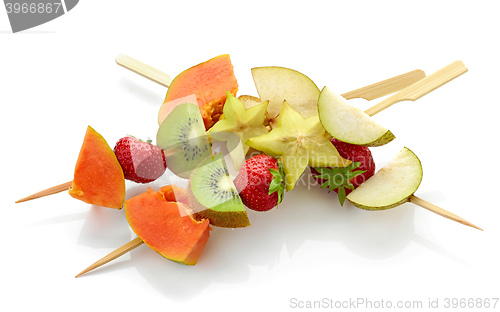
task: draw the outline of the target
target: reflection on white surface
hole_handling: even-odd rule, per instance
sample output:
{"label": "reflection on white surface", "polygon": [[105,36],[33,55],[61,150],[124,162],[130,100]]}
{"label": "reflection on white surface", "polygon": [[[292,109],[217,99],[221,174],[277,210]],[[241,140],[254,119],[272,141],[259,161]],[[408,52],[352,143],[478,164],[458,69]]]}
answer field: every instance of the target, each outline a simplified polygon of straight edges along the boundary
{"label": "reflection on white surface", "polygon": [[[197,265],[193,266],[181,265],[165,259],[154,251],[143,245],[120,258],[86,275],[112,274],[125,268],[134,268],[149,286],[168,299],[181,302],[195,298],[217,285],[237,285],[248,282],[256,271],[271,272],[284,263],[289,263],[297,252],[309,251],[311,259],[317,259],[320,263],[327,264],[330,260],[322,256],[330,254],[321,249],[330,248],[337,252],[350,253],[367,261],[381,261],[394,257],[403,252],[411,243],[415,243],[427,250],[457,263],[464,263],[459,257],[438,244],[428,240],[416,233],[414,227],[414,212],[418,207],[408,203],[393,209],[382,211],[367,211],[356,208],[347,202],[343,208],[338,202],[336,194],[317,187],[309,188],[302,184],[291,192],[285,194],[285,199],[277,209],[260,213],[248,209],[251,227],[238,229],[213,228],[208,242]],[[79,237],[78,244],[101,250],[118,247],[117,242],[126,242],[135,237],[125,220],[124,212],[93,206],[87,214]],[[143,192],[149,187],[156,188],[152,183],[145,185],[136,184],[129,188],[129,198]],[[179,179],[173,176],[163,177],[164,181]],[[315,204],[311,206],[310,197],[315,197]]]}

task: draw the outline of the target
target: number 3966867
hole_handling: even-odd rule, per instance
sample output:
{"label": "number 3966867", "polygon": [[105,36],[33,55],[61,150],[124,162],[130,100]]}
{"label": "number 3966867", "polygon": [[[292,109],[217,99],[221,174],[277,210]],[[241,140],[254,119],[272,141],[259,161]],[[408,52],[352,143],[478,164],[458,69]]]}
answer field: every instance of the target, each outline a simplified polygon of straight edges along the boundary
{"label": "number 3966867", "polygon": [[45,14],[58,13],[58,11],[62,9],[61,6],[63,4],[59,3],[7,3],[5,4],[8,14],[14,13],[17,14]]}

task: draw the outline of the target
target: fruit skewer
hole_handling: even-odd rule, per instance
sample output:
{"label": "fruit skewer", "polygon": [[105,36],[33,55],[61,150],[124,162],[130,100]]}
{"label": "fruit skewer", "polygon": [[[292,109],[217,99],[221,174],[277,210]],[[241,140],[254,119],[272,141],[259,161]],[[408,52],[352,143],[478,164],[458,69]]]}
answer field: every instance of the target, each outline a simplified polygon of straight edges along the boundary
{"label": "fruit skewer", "polygon": [[376,211],[390,209],[401,205],[405,203],[410,202],[456,222],[481,230],[482,229],[460,217],[414,195],[418,188],[422,180],[423,174],[421,163],[417,156],[409,149],[405,147],[385,166],[348,194],[346,198],[356,207],[367,210]]}
{"label": "fruit skewer", "polygon": [[173,185],[167,185],[156,191],[150,189],[127,200],[124,205],[125,215],[131,227],[138,237],[99,260],[75,276],[75,278],[123,255],[144,243],[167,259],[188,265],[196,264],[210,235],[209,220],[205,219],[200,221],[195,220],[189,213],[188,203],[186,190]]}
{"label": "fruit skewer", "polygon": [[[342,94],[346,99],[361,98],[368,100],[372,100],[398,91],[403,89],[424,78],[426,74],[421,70],[414,70],[367,86]],[[171,81],[170,76],[150,66],[125,55],[121,53],[116,59],[117,64],[126,68],[161,85],[168,87]],[[73,181],[69,181],[46,189],[17,200],[16,203],[19,203],[59,193],[70,189]]]}
{"label": "fruit skewer", "polygon": [[[366,115],[373,116],[378,113],[396,103],[407,100],[414,101],[443,85],[460,76],[468,71],[462,61],[458,60],[450,64],[411,85],[377,104],[365,111]],[[412,195],[407,198],[408,201],[437,214],[444,217],[462,224],[481,230],[482,229],[462,218],[450,212],[420,198],[412,194]]]}
{"label": "fruit skewer", "polygon": [[[349,199],[349,194],[360,186],[369,181],[375,174],[375,163],[373,157],[369,148],[365,146],[360,146],[347,143],[334,139],[330,139],[331,143],[335,146],[340,155],[345,158],[357,162],[354,169],[347,167],[335,173],[329,168],[311,168],[311,175],[322,188],[327,188],[331,191],[334,190],[338,195],[340,204],[343,205],[347,194],[347,199]],[[392,204],[381,204],[381,198],[392,192],[388,186],[391,182],[398,181],[393,184],[394,189],[402,190],[408,181],[404,177],[414,177],[416,172],[420,180],[416,180],[412,191],[415,192],[418,188],[422,177],[422,168],[419,160],[414,162],[413,169],[405,172],[401,174],[396,178],[381,180],[380,176],[376,186],[381,186],[382,191],[372,193],[368,196],[364,196],[365,200],[364,205],[357,205],[357,207],[368,210],[382,210],[396,207],[405,202],[409,202],[456,222],[481,230],[483,230],[468,221],[423,199],[416,196],[412,193],[405,191],[404,196],[392,201]],[[390,171],[396,171],[395,169],[381,168],[380,172],[386,172],[388,177]],[[376,204],[366,200],[367,198],[378,199]],[[244,194],[239,193],[244,200]],[[412,152],[413,159],[417,158]],[[353,204],[356,206],[356,200]]]}
{"label": "fruit skewer", "polygon": [[[115,145],[114,150],[109,146],[102,136],[89,126],[85,135],[75,168],[74,180],[44,190],[16,201],[18,203],[38,198],[68,190],[71,196],[91,204],[118,209],[123,207],[117,197],[112,203],[102,199],[119,193],[124,196],[125,190],[125,179],[143,184],[151,182],[159,178],[166,170],[165,157],[170,154],[155,146],[149,141],[143,141],[134,137],[126,136],[120,139]],[[113,183],[106,183],[106,181],[113,181]]]}
{"label": "fruit skewer", "polygon": [[[404,92],[406,93],[401,92],[392,97],[392,104],[396,103],[395,99],[400,99],[399,101],[406,99],[411,99],[415,100],[436,88],[450,81],[467,71],[462,62],[458,61],[454,63],[462,66],[462,70],[451,74],[449,72],[450,68],[449,66],[437,72],[429,79],[423,81],[418,88],[413,88]],[[75,277],[78,277],[111,261],[142,244],[141,240],[136,238],[132,241],[117,249],[96,262],[81,272]],[[451,213],[424,200],[417,197],[412,194],[407,200],[411,202],[447,218],[475,228],[480,229],[462,218]],[[343,96],[350,98],[358,97],[354,92]],[[372,87],[375,93],[371,94],[377,94],[376,91],[377,87]],[[362,93],[371,88],[366,86],[365,89]],[[417,70],[413,74],[420,74]],[[414,94],[420,95],[417,98]],[[368,94],[368,99],[372,99]],[[389,107],[391,105],[388,105],[383,108]],[[421,90],[425,88],[426,92]],[[383,82],[379,83],[383,85]],[[387,104],[390,101],[386,101]]]}

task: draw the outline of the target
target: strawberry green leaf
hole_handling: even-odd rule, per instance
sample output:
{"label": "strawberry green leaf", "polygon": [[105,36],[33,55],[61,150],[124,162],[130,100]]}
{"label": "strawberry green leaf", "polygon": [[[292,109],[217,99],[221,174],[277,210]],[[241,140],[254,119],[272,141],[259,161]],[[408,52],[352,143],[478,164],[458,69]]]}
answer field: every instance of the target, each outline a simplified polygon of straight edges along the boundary
{"label": "strawberry green leaf", "polygon": [[345,201],[346,196],[346,192],[344,186],[340,186],[339,188],[338,186],[338,196],[340,204],[343,206],[343,205]]}
{"label": "strawberry green leaf", "polygon": [[346,177],[349,181],[353,178],[364,173],[366,171],[359,170],[357,171],[352,172],[348,172],[346,173]]}
{"label": "strawberry green leaf", "polygon": [[[320,187],[321,188],[327,188],[327,187],[329,188],[330,186],[330,185],[329,181],[326,181],[322,183]],[[332,190],[333,189],[329,189],[329,192]]]}
{"label": "strawberry green leaf", "polygon": [[269,191],[269,195],[275,192],[277,192],[278,196],[278,204],[282,202],[284,191],[286,186],[285,181],[285,177],[283,167],[280,161],[278,159],[278,170],[270,168],[269,170],[273,176],[273,179],[270,184]]}
{"label": "strawberry green leaf", "polygon": [[355,177],[364,173],[365,171],[360,170],[352,171],[357,168],[362,164],[359,162],[352,162],[349,166],[345,167],[321,168],[313,168],[320,174],[316,175],[316,179],[317,178],[325,180],[320,187],[323,188],[328,188],[330,193],[333,190],[337,189],[339,201],[342,206],[345,201],[346,196],[346,192],[345,187],[352,191],[354,189],[354,185],[350,181]]}

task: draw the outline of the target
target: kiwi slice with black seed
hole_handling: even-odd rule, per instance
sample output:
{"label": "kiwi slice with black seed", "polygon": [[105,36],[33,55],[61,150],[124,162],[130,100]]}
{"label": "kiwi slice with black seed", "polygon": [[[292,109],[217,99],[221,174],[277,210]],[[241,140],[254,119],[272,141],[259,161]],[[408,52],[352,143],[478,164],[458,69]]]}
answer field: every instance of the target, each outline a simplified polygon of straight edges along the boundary
{"label": "kiwi slice with black seed", "polygon": [[211,155],[211,150],[210,145],[203,121],[198,105],[191,103],[184,103],[177,106],[169,113],[160,126],[157,135],[157,146],[165,151],[167,167],[171,171],[178,176],[186,179],[190,177],[192,171],[205,159]]}
{"label": "kiwi slice with black seed", "polygon": [[196,219],[208,219],[212,225],[220,227],[234,228],[243,227],[250,225],[246,210],[229,173],[222,153],[218,153],[202,161],[198,167],[193,171],[188,183],[188,188],[190,195],[190,203]]}

